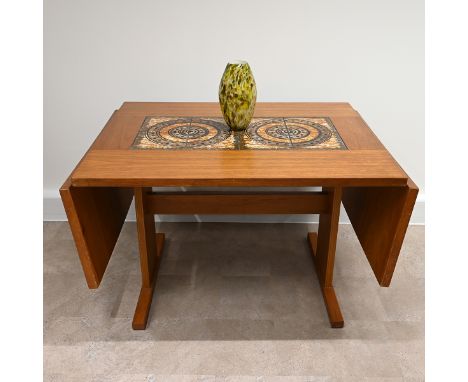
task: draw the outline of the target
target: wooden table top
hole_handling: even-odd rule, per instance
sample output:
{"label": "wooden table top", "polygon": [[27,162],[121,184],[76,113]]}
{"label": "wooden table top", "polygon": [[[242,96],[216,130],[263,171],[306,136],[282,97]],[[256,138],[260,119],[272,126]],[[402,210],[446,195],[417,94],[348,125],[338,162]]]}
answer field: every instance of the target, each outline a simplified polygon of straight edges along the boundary
{"label": "wooden table top", "polygon": [[409,178],[367,125],[356,110],[348,103],[257,103],[254,117],[329,117],[348,149],[344,150],[211,150],[136,150],[131,147],[139,130],[147,116],[216,117],[222,117],[218,103],[191,103],[125,102],[120,109],[115,111],[97,138],[71,175],[71,185],[76,186],[103,186],[126,187],[161,186],[281,186],[285,187],[314,186],[405,186]]}

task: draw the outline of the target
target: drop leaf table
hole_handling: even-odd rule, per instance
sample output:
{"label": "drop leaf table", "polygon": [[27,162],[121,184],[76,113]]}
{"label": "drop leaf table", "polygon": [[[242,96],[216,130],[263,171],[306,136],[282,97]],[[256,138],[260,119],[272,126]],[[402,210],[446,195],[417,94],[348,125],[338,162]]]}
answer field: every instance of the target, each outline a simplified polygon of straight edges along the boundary
{"label": "drop leaf table", "polygon": [[[418,191],[417,187],[385,148],[358,113],[347,103],[258,103],[253,120],[245,132],[230,132],[223,120],[218,103],[183,103],[125,102],[112,116],[60,190],[61,195],[88,287],[97,289],[102,279],[133,198],[135,202],[142,283],[132,325],[135,330],[146,328],[164,244],[164,233],[156,233],[154,214],[319,214],[318,233],[310,232],[307,238],[331,325],[336,328],[343,327],[344,323],[333,285],[333,272],[340,208],[343,204],[369,263],[379,284],[385,288],[390,284]],[[180,191],[161,191],[166,187],[185,187]]]}

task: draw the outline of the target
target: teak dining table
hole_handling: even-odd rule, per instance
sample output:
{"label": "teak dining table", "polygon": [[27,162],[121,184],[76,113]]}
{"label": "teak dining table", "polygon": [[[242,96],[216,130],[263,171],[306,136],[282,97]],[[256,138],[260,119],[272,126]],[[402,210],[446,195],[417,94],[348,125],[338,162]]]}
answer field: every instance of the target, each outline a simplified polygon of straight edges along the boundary
{"label": "teak dining table", "polygon": [[[335,328],[343,327],[344,322],[333,285],[333,273],[340,209],[343,204],[359,241],[380,286],[389,287],[417,195],[418,188],[386,149],[359,114],[349,103],[257,103],[252,124],[259,136],[245,135],[245,139],[224,129],[219,105],[215,103],[124,102],[112,115],[99,135],[60,189],[61,195],[88,287],[99,287],[133,198],[135,203],[142,284],[132,324],[133,330],[146,328],[164,244],[164,233],[156,233],[154,214],[319,214],[318,232],[309,232],[307,238],[331,326]],[[210,138],[204,143],[189,144],[198,135]],[[183,187],[182,191],[160,191],[165,187]],[[329,139],[335,139],[336,147],[326,146]],[[221,139],[213,138],[220,133],[224,134]]]}

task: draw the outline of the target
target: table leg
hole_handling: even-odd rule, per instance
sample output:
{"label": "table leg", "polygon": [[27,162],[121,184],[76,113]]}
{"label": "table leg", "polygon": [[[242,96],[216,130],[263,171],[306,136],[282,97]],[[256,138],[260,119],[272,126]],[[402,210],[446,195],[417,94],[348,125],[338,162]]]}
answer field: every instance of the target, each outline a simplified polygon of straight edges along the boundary
{"label": "table leg", "polygon": [[142,278],[142,284],[137,305],[135,311],[132,324],[133,329],[138,330],[144,330],[146,327],[150,309],[161,258],[164,244],[164,233],[156,233],[154,218],[153,214],[148,212],[146,205],[146,194],[151,192],[151,188],[135,188],[135,203],[140,259],[140,263]]}
{"label": "table leg", "polygon": [[308,239],[316,271],[328,314],[330,323],[332,328],[341,328],[345,325],[343,319],[333,286],[333,273],[339,217],[342,191],[341,188],[323,188],[330,196],[330,205],[329,212],[320,214],[318,233],[308,232]]}

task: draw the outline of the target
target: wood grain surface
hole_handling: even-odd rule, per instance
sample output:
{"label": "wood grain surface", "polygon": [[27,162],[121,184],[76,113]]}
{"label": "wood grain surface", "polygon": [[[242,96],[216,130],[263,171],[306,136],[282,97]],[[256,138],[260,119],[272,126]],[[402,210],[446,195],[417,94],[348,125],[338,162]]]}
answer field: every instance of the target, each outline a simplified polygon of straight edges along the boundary
{"label": "wood grain surface", "polygon": [[101,281],[119,235],[133,197],[133,189],[108,187],[100,188],[89,188],[73,187],[68,179],[60,189],[61,198],[65,209],[86,279],[89,288],[97,288]]}
{"label": "wood grain surface", "polygon": [[155,223],[153,214],[146,208],[147,202],[147,195],[151,193],[151,188],[134,188],[135,200],[135,206],[137,221],[138,242],[139,246],[141,277],[142,275],[142,283],[139,296],[132,323],[133,330],[144,330],[146,327],[153,296],[158,273],[163,251],[165,237],[163,233],[156,233]]}
{"label": "wood grain surface", "polygon": [[285,151],[261,150],[228,151],[208,150],[169,151],[159,150],[155,151],[145,150],[93,150],[87,154],[72,176],[72,185],[77,186],[116,186],[120,187],[145,186],[323,186],[338,185],[359,186],[406,185],[407,177],[388,152],[379,150],[329,151],[312,152],[304,150],[289,150]]}
{"label": "wood grain surface", "polygon": [[[138,102],[130,103],[126,102],[116,111],[90,149],[129,149],[146,116],[222,117],[218,103],[190,103],[178,102],[164,103]],[[385,149],[381,143],[359,114],[348,103],[257,103],[254,117],[330,117],[335,127],[350,149]]]}
{"label": "wood grain surface", "polygon": [[106,186],[131,187],[154,186],[357,186],[394,186],[406,184],[407,176],[360,116],[348,103],[257,103],[255,117],[291,117],[295,116],[312,117],[329,117],[347,146],[349,150],[289,150],[282,152],[271,150],[250,150],[243,152],[208,150],[165,151],[161,150],[129,150],[146,116],[150,115],[181,116],[222,116],[218,103],[176,103],[126,102],[116,111],[71,176],[73,186]]}
{"label": "wood grain surface", "polygon": [[374,273],[381,286],[389,286],[392,278],[403,241],[411,216],[418,192],[417,186],[409,179],[406,187],[357,187],[345,188],[343,194],[343,204],[349,217],[358,238]]}
{"label": "wood grain surface", "polygon": [[147,210],[154,214],[183,214],[187,215],[196,214],[318,214],[329,211],[328,194],[319,192],[288,192],[276,193],[262,192],[252,193],[241,192],[237,193],[231,192],[227,193],[213,192],[180,192],[176,193],[168,192],[157,192],[147,196]]}
{"label": "wood grain surface", "polygon": [[336,245],[338,229],[342,189],[338,187],[336,188],[328,188],[324,189],[329,198],[329,210],[324,213],[320,214],[318,233],[309,232],[307,237],[319,282],[329,318],[330,324],[332,328],[342,328],[344,325],[344,321],[334,289],[333,284],[333,276]]}
{"label": "wood grain surface", "polygon": [[[158,198],[150,195],[152,186],[258,187],[301,187],[316,186],[342,189],[342,200],[361,244],[380,285],[389,286],[418,191],[416,186],[398,164],[361,117],[348,103],[257,103],[255,117],[329,117],[347,146],[349,150],[249,150],[245,151],[193,150],[133,150],[129,149],[145,117],[150,115],[179,116],[222,116],[218,103],[187,103],[125,102],[112,116],[61,189],[61,194],[89,287],[94,288],[98,286],[110,257],[132,198],[133,188],[143,192],[142,187],[148,187],[145,191],[147,207],[150,211],[159,211],[194,214],[197,206],[211,213],[224,213],[228,202],[232,213],[270,213],[277,210],[286,213],[304,213],[317,208],[321,211],[321,199],[292,199],[278,195],[271,198],[246,199],[240,195],[226,198],[221,206],[210,198],[186,196],[181,199],[174,196]],[[144,229],[140,228],[140,243],[151,244],[151,248],[147,248],[149,262],[154,260],[155,246],[151,238],[153,228],[148,217]],[[153,266],[149,263],[143,267],[147,272],[143,281],[144,287],[151,288]]]}

